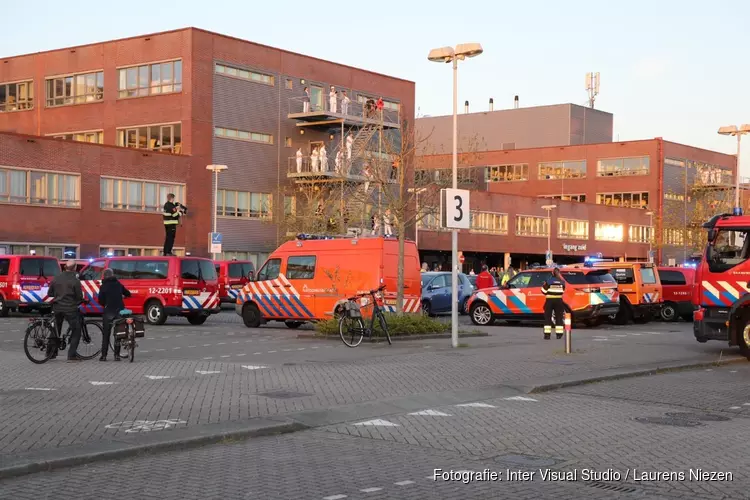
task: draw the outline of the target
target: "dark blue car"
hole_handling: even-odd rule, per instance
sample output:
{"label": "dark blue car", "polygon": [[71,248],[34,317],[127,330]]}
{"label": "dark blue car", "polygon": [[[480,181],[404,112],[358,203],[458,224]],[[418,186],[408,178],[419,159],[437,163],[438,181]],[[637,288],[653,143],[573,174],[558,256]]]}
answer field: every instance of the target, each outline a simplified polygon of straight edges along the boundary
{"label": "dark blue car", "polygon": [[[450,272],[421,272],[422,294],[422,308],[424,313],[430,316],[451,311],[452,276]],[[465,314],[465,302],[475,289],[465,274],[459,272],[458,293],[458,303],[459,313]]]}

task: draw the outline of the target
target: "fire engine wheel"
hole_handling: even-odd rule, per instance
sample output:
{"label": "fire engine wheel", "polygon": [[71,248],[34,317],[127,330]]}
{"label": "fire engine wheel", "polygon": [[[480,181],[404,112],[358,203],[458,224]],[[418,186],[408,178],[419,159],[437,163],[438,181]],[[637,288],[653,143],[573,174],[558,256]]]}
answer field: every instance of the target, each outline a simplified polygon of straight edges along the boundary
{"label": "fire engine wheel", "polygon": [[5,302],[3,297],[0,294],[0,317],[7,317],[9,314],[9,309],[5,306]]}
{"label": "fire engine wheel", "polygon": [[188,322],[192,325],[201,325],[205,323],[208,317],[208,316],[201,314],[197,315],[193,315],[187,317]]}
{"label": "fire engine wheel", "polygon": [[493,324],[495,319],[493,314],[489,307],[486,303],[482,302],[475,302],[470,309],[470,315],[472,323],[479,326],[489,326]]}
{"label": "fire engine wheel", "polygon": [[745,356],[750,360],[750,321],[744,327],[739,337],[738,342],[741,354]]}
{"label": "fire engine wheel", "polygon": [[260,326],[261,322],[261,315],[259,310],[256,304],[252,303],[246,303],[242,311],[242,315],[243,321],[246,327],[251,328],[256,328]]}
{"label": "fire engine wheel", "polygon": [[167,321],[167,316],[163,306],[158,300],[152,300],[147,303],[145,307],[146,319],[149,324],[158,325],[162,325]]}
{"label": "fire engine wheel", "polygon": [[288,328],[293,329],[298,329],[303,323],[304,322],[296,321],[285,321],[285,324]]}
{"label": "fire engine wheel", "polygon": [[668,322],[672,322],[677,320],[677,312],[674,304],[668,302],[663,305],[660,311],[660,316],[663,321]]}

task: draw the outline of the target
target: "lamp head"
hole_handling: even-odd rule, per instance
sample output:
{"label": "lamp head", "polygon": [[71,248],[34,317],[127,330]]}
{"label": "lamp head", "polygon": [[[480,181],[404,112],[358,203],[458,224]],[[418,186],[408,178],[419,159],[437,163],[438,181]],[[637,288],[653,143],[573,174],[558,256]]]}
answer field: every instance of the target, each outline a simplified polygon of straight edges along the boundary
{"label": "lamp head", "polygon": [[428,60],[434,62],[443,62],[448,63],[452,61],[456,54],[453,48],[445,46],[447,47],[438,48],[430,50],[428,56]]}
{"label": "lamp head", "polygon": [[731,136],[735,135],[739,132],[738,131],[737,127],[733,125],[734,126],[727,126],[721,127],[717,132],[721,135],[731,135]]}
{"label": "lamp head", "polygon": [[457,45],[455,52],[456,55],[462,57],[474,57],[480,55],[483,51],[481,44],[477,43],[466,43]]}
{"label": "lamp head", "polygon": [[750,133],[750,124],[743,124],[740,128],[740,133]]}
{"label": "lamp head", "polygon": [[207,165],[205,170],[209,170],[215,172],[221,172],[226,170],[229,168],[225,165]]}
{"label": "lamp head", "polygon": [[549,211],[556,208],[558,206],[554,205],[545,205],[541,207],[543,208],[542,209]]}

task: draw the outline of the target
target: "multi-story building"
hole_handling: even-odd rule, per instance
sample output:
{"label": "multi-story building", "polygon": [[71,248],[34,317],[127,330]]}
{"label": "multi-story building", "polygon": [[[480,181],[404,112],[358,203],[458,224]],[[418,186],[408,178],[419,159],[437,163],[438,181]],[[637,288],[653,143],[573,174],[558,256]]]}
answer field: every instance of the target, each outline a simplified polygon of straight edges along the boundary
{"label": "multi-story building", "polygon": [[[657,138],[647,140],[480,152],[461,155],[459,179],[467,189],[483,191],[500,200],[509,195],[521,195],[587,204],[596,218],[604,207],[623,207],[615,219],[604,222],[628,224],[628,211],[635,211],[652,214],[653,224],[656,228],[654,246],[658,251],[657,260],[666,263],[682,263],[691,253],[684,235],[685,224],[676,223],[681,216],[687,219],[696,208],[696,192],[708,187],[732,185],[736,169],[736,156],[724,154],[679,144]],[[420,157],[420,168],[428,170],[428,175],[442,176],[449,173],[451,155],[431,155]],[[611,257],[635,256],[626,245],[615,246],[620,251],[596,249],[594,237],[587,251],[603,252]],[[478,244],[479,236],[472,240],[477,247],[485,248],[494,242],[498,252],[506,252],[504,240],[488,237],[488,243]],[[429,241],[420,235],[421,249],[431,249]],[[622,243],[629,242],[629,232],[625,227]],[[560,253],[560,246],[552,250]],[[548,199],[546,203],[559,203]]]}
{"label": "multi-story building", "polygon": [[178,200],[184,200],[187,193],[191,193],[195,202],[178,228],[174,251],[179,255],[188,252],[203,255],[207,254],[205,230],[210,226],[210,185],[200,180],[205,171],[205,165],[194,165],[190,156],[127,149],[113,146],[56,140],[51,138],[0,132],[0,212],[3,222],[0,226],[0,254],[25,254],[33,250],[40,255],[52,255],[59,258],[89,258],[111,253],[115,255],[161,255],[164,238],[162,203],[168,193],[174,193]]}
{"label": "multi-story building", "polygon": [[[295,169],[298,149],[308,167],[313,149],[326,145],[331,168],[343,137],[351,132],[361,145],[373,126],[397,130],[414,116],[414,83],[194,28],[185,29],[0,59],[0,131],[119,146],[192,157],[189,182],[198,187],[186,191],[183,201],[200,220],[209,221],[214,205],[219,233],[223,233],[224,255],[262,260],[284,238],[272,215],[295,211],[296,197],[287,187],[302,176]],[[218,178],[218,198],[211,203],[212,174],[204,168],[211,163],[229,166]],[[160,180],[162,167],[155,164],[153,169],[138,174],[141,178]],[[366,104],[383,99],[383,110],[375,116]],[[128,179],[137,175],[125,164],[116,175]],[[133,231],[133,241],[126,244],[136,248],[142,243]],[[211,227],[209,222],[199,230],[205,232],[204,245]],[[331,90],[336,92],[334,106],[330,98]]]}

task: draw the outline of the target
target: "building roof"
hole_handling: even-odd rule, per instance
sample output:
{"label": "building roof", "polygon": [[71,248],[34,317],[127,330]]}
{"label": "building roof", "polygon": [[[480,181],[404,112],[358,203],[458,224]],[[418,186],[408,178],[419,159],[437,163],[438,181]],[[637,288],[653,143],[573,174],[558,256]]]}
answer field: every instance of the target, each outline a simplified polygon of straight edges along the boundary
{"label": "building roof", "polygon": [[180,32],[182,31],[193,30],[209,34],[243,42],[297,56],[307,57],[314,60],[326,62],[347,68],[410,83],[414,83],[413,81],[376,72],[344,64],[326,60],[316,57],[262,44],[223,34],[191,26],[177,29],[153,33],[143,34],[127,37],[84,44],[53,49],[31,53],[0,57],[0,59],[5,60],[67,50],[75,49],[109,43],[118,42],[140,38]]}

